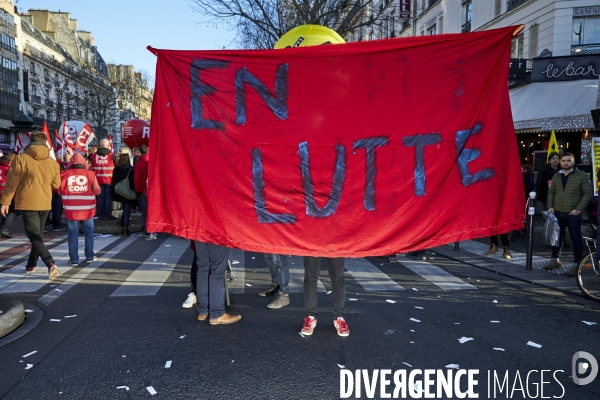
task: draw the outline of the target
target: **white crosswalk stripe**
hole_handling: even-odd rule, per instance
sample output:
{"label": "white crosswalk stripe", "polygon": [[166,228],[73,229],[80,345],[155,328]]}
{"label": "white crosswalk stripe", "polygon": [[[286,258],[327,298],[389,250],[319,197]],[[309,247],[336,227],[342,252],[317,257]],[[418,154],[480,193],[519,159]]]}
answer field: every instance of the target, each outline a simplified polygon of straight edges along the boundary
{"label": "white crosswalk stripe", "polygon": [[[119,287],[112,293],[111,297],[154,296],[169,278],[174,268],[189,250],[189,241],[175,237],[168,237],[145,261],[141,263]],[[17,264],[0,273],[0,293],[21,293],[34,292],[49,283],[45,266],[40,268],[35,274],[25,276],[24,269],[29,248],[24,248],[21,253],[6,260]],[[345,262],[345,268],[348,272],[346,282],[352,280],[368,292],[400,291],[406,289],[368,260],[364,258],[357,259],[347,258]],[[402,266],[443,290],[455,290],[476,289],[478,288],[436,266],[424,261],[414,261],[400,257],[396,266]],[[41,298],[40,302],[47,305],[87,277],[122,251],[128,248],[139,237],[133,236],[121,241],[94,263],[87,265],[76,274]],[[260,271],[247,271],[245,260],[246,254],[243,250],[230,249],[230,263],[235,275],[235,280],[229,283],[229,292],[233,294],[249,293],[254,289],[248,289],[248,272],[255,272],[252,279],[257,280],[256,273],[260,276],[260,280],[271,278],[265,263],[260,262]],[[291,293],[302,293],[304,276],[303,258],[298,256],[289,256],[290,278],[289,289]],[[64,242],[50,250],[62,275],[72,268],[68,263],[68,244]],[[118,236],[96,236],[95,241],[95,250],[99,251],[124,237]],[[321,274],[321,279],[318,283],[318,292],[326,292],[324,283],[329,284],[326,268]],[[24,242],[15,240],[10,243],[6,240],[1,244],[5,250],[9,249]],[[79,241],[80,252],[83,252],[84,238],[80,236]],[[61,237],[47,243],[52,244],[66,238]]]}
{"label": "white crosswalk stripe", "polygon": [[[0,274],[0,293],[22,293],[35,292],[45,285],[49,283],[46,266],[40,267],[35,273],[28,275],[25,274],[25,268],[27,260],[13,266]],[[66,242],[51,249],[51,253],[59,270],[59,274],[64,274],[73,267],[67,264],[69,260],[68,247],[68,243]],[[113,236],[95,237],[94,249],[103,249],[119,238]],[[85,242],[83,237],[80,237],[78,243],[80,254],[83,250]]]}
{"label": "white crosswalk stripe", "polygon": [[[0,249],[0,253],[14,247],[20,246],[24,246],[19,250],[23,250],[18,254],[16,255],[1,261],[0,262],[2,266],[5,266],[13,264],[23,258],[28,256],[30,251],[30,243],[28,239],[25,239],[23,242],[21,239],[17,239],[12,245],[5,245],[6,242],[12,241],[16,239],[11,239],[1,243],[7,247]],[[67,236],[61,236],[44,243],[47,247],[52,246],[57,243],[67,238]],[[38,265],[42,266],[44,264],[38,259]]]}
{"label": "white crosswalk stripe", "polygon": [[190,240],[182,239],[175,237],[169,237],[146,261],[133,272],[121,286],[114,291],[111,297],[135,296],[148,296],[155,295],[170,275],[173,269],[190,245]]}

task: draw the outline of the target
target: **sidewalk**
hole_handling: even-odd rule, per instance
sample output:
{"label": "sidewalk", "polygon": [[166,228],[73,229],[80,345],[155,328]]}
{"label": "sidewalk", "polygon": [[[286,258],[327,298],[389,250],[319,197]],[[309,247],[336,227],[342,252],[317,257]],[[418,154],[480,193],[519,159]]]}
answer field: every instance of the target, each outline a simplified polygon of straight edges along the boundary
{"label": "sidewalk", "polygon": [[[578,287],[574,277],[567,277],[562,274],[573,265],[573,250],[569,235],[566,235],[569,248],[563,248],[560,259],[564,266],[560,270],[546,271],[542,268],[549,263],[551,252],[551,247],[545,244],[542,239],[542,231],[545,219],[537,214],[534,218],[534,240],[532,266],[532,271],[525,271],[526,259],[526,236],[511,236],[509,233],[511,260],[502,259],[502,246],[500,240],[500,248],[497,254],[490,256],[483,255],[490,247],[490,238],[482,238],[460,242],[458,250],[454,250],[454,243],[432,249],[436,253],[455,260],[507,276],[537,285],[567,293],[584,296]],[[591,233],[588,229],[588,224],[584,221],[581,235],[590,237]],[[584,258],[589,249],[584,245]]]}

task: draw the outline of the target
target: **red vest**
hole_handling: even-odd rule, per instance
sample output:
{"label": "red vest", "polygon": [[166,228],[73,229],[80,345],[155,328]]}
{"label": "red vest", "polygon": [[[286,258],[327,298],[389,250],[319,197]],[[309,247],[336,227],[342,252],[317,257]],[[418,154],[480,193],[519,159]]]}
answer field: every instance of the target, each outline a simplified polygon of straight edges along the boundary
{"label": "red vest", "polygon": [[114,166],[113,156],[113,152],[111,152],[105,156],[101,156],[96,153],[92,156],[92,169],[96,174],[97,180],[100,185],[111,184]]}
{"label": "red vest", "polygon": [[0,196],[2,195],[4,190],[7,179],[7,173],[10,166],[9,164],[0,164]]}
{"label": "red vest", "polygon": [[70,220],[86,220],[94,217],[96,205],[96,198],[93,192],[92,187],[95,176],[94,172],[86,169],[77,169],[73,168],[61,172],[61,187],[60,191],[62,195],[62,199],[65,217]]}

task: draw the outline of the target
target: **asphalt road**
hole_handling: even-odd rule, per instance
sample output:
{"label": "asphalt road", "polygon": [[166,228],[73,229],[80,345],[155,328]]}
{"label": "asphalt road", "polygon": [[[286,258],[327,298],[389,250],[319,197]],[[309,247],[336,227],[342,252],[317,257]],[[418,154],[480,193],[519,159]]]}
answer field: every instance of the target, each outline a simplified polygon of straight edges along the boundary
{"label": "asphalt road", "polygon": [[[572,380],[572,355],[584,350],[600,361],[600,304],[497,274],[429,253],[428,263],[445,271],[462,283],[459,289],[444,289],[414,272],[415,264],[400,255],[397,263],[389,263],[385,257],[362,260],[394,281],[387,288],[399,285],[405,290],[372,290],[358,274],[346,273],[347,320],[351,332],[348,338],[337,337],[332,322],[332,297],[326,292],[319,293],[319,319],[314,335],[303,338],[299,333],[304,315],[302,292],[291,292],[291,305],[277,311],[265,308],[270,299],[256,295],[271,283],[261,254],[241,253],[238,287],[231,295],[232,306],[227,311],[243,315],[241,322],[227,326],[214,326],[196,320],[196,310],[180,308],[189,291],[189,267],[192,255],[189,250],[179,255],[172,270],[166,267],[166,282],[152,281],[157,293],[140,296],[112,296],[141,265],[162,264],[159,253],[178,244],[164,237],[146,243],[140,236],[124,247],[122,237],[106,239],[108,244],[98,255],[112,256],[74,285],[61,284],[87,268],[85,263],[62,274],[58,281],[44,284],[36,291],[13,294],[42,315],[40,324],[20,338],[0,347],[0,399],[135,399],[139,398],[192,399],[319,399],[340,398],[340,375],[342,370],[365,370],[370,380],[376,370],[419,370],[479,370],[473,392],[481,398],[533,398],[543,385],[543,396],[570,399],[600,399],[600,376],[586,386],[577,386]],[[488,384],[488,372],[507,381],[503,390]],[[324,266],[321,279],[326,291],[332,290]],[[365,383],[361,381],[360,398],[368,398]],[[465,378],[457,386],[462,391],[468,390]],[[373,398],[382,398],[378,381]],[[297,258],[292,268],[302,268]]]}

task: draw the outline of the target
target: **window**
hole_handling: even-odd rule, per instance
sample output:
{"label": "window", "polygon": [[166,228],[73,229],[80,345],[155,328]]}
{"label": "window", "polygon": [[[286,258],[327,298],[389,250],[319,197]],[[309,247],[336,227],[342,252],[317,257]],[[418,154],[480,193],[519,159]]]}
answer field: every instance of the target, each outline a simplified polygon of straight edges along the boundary
{"label": "window", "polygon": [[469,32],[471,31],[472,11],[472,3],[473,2],[469,1],[468,2],[464,4],[463,8],[464,16],[464,20],[465,22],[462,27],[462,32]]}
{"label": "window", "polygon": [[600,18],[573,18],[572,46],[581,46],[593,44],[600,44]]}
{"label": "window", "polygon": [[433,26],[427,29],[427,35],[435,35],[436,33],[436,25],[433,25]]}
{"label": "window", "polygon": [[537,57],[538,51],[538,36],[539,26],[540,25],[536,24],[532,26],[531,25],[529,32],[529,58],[532,58]]}
{"label": "window", "polygon": [[441,15],[438,20],[438,25],[439,29],[438,27],[439,34],[442,34],[443,32],[443,18]]}
{"label": "window", "polygon": [[502,0],[495,0],[494,9],[494,18],[498,17],[501,13],[502,4]]}
{"label": "window", "polygon": [[524,39],[523,34],[520,34],[520,35],[513,39],[512,41],[511,54],[511,58],[516,58],[520,59],[523,58],[523,45]]}

